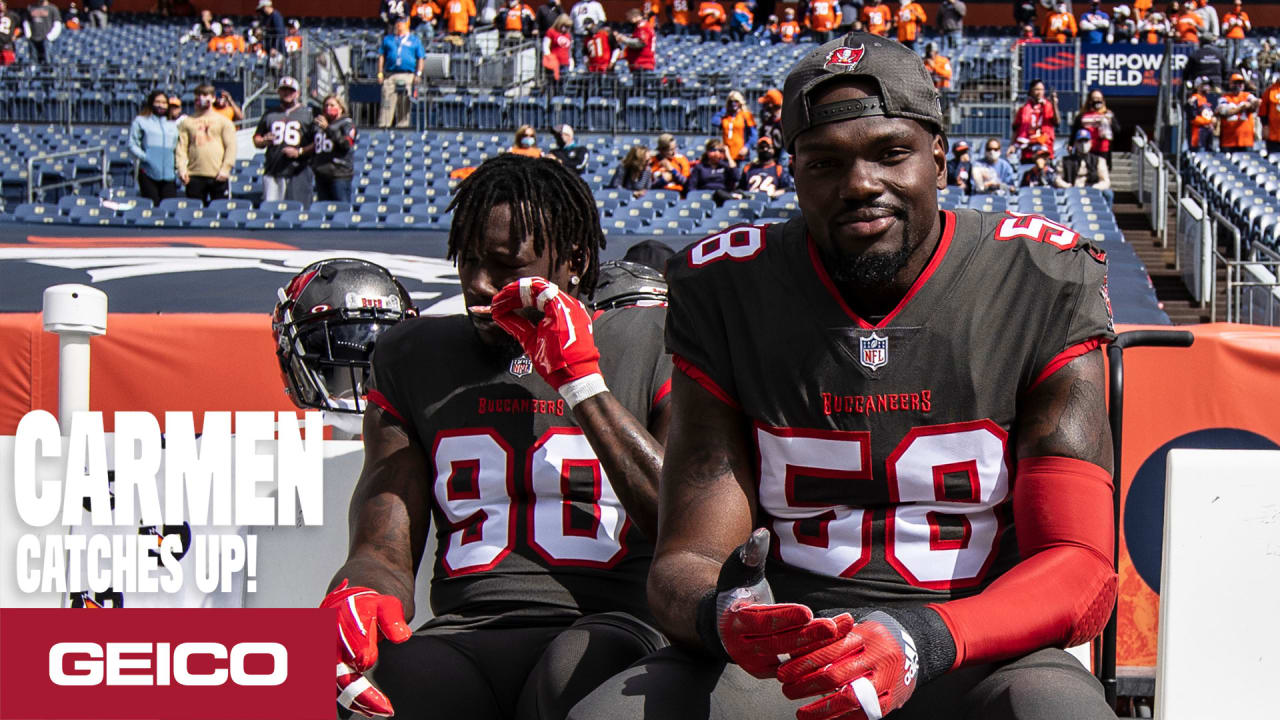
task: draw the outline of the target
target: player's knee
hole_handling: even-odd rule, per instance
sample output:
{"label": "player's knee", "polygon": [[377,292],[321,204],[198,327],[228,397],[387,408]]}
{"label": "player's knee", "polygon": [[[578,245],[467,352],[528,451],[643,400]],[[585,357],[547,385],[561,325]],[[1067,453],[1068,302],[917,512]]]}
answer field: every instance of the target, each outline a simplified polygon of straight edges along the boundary
{"label": "player's knee", "polygon": [[560,633],[544,653],[533,678],[541,717],[564,717],[574,705],[611,677],[666,643],[660,634],[638,622],[620,623],[608,618],[601,620],[586,618]]}
{"label": "player's knee", "polygon": [[1107,708],[1100,683],[1076,660],[1062,650],[1050,648],[1032,653],[995,671],[983,684],[988,685],[982,701],[968,709],[965,717],[1007,720],[1081,720],[1115,718],[1114,713]]}

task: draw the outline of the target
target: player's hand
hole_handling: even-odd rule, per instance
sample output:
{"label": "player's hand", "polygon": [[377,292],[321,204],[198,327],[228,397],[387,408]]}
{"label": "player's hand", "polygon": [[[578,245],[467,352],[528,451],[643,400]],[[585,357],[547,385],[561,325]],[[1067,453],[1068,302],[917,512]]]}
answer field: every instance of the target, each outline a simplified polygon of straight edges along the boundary
{"label": "player's hand", "polygon": [[775,677],[779,665],[794,655],[801,655],[835,640],[841,635],[834,621],[814,618],[811,610],[804,605],[788,603],[776,604],[764,572],[770,541],[769,530],[761,528],[754,531],[748,541],[733,551],[720,569],[713,602],[704,601],[699,607],[699,614],[712,613],[714,618],[700,617],[699,628],[714,627],[715,638],[703,637],[707,644],[718,642],[724,653],[752,676],[763,679]]}
{"label": "player's hand", "polygon": [[[583,303],[563,291],[553,283],[541,277],[526,277],[508,284],[494,296],[491,306],[492,319],[516,339],[528,354],[540,376],[563,396],[572,407],[582,400],[606,390],[598,363],[600,354],[594,342],[591,315]],[[535,325],[521,310],[535,309],[544,313]]]}
{"label": "player's hand", "polygon": [[783,692],[790,700],[821,695],[819,700],[797,709],[797,720],[827,720],[833,718],[852,718],[878,720],[906,703],[917,685],[919,666],[913,639],[897,621],[885,613],[876,610],[855,624],[848,612],[833,618],[841,633],[838,639],[782,664],[776,676],[783,684]]}
{"label": "player's hand", "polygon": [[395,714],[390,701],[364,677],[363,673],[377,662],[377,643],[380,634],[395,643],[401,643],[409,639],[412,634],[404,619],[400,601],[394,597],[380,594],[369,588],[357,586],[349,587],[345,578],[321,603],[321,608],[336,608],[338,612],[337,675],[337,700],[345,707],[369,717],[380,716],[386,717]]}

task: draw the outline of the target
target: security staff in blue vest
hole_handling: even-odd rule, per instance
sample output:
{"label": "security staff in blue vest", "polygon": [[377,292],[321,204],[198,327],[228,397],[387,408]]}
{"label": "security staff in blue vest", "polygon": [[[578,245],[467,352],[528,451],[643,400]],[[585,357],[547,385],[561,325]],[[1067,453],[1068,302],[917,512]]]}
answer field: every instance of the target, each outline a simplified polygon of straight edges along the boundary
{"label": "security staff in blue vest", "polygon": [[[394,34],[383,37],[378,59],[378,79],[381,84],[381,106],[378,125],[383,128],[389,128],[396,113],[397,95],[399,88],[404,87],[406,92],[416,95],[416,81],[421,80],[425,56],[425,50],[419,38],[409,32],[409,20],[405,18],[396,21]],[[407,111],[396,123],[398,127],[408,127]]]}

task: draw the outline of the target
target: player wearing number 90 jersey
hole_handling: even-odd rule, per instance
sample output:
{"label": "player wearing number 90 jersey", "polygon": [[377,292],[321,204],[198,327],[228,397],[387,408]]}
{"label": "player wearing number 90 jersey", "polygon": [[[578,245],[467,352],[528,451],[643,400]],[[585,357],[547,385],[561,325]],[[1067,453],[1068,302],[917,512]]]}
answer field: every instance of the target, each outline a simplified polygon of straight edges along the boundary
{"label": "player wearing number 90 jersey", "polygon": [[[563,717],[574,703],[610,676],[666,642],[650,625],[644,590],[656,526],[657,488],[666,430],[671,363],[663,348],[664,307],[625,307],[593,315],[582,302],[596,287],[603,235],[591,191],[577,175],[557,161],[506,155],[485,162],[461,184],[453,202],[448,256],[456,261],[468,315],[401,323],[377,339],[364,424],[365,462],[351,505],[352,547],[322,606],[339,609],[338,700],[366,714],[484,719]],[[430,599],[436,616],[411,636],[400,615],[402,605],[412,618],[414,579],[432,523],[438,539]],[[378,691],[361,675],[377,661]]]}

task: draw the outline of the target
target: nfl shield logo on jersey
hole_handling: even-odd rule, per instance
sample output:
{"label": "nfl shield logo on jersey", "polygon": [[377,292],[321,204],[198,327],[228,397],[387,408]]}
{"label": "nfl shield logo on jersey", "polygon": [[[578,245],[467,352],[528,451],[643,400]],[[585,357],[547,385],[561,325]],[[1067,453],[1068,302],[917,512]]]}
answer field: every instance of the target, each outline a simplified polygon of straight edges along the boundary
{"label": "nfl shield logo on jersey", "polygon": [[871,370],[875,370],[887,364],[888,350],[888,338],[873,332],[869,337],[859,337],[859,357],[860,363]]}
{"label": "nfl shield logo on jersey", "polygon": [[518,378],[529,375],[533,370],[533,365],[530,357],[526,354],[522,354],[512,360],[509,369],[510,374]]}
{"label": "nfl shield logo on jersey", "polygon": [[823,68],[830,72],[848,72],[853,70],[864,54],[865,46],[863,45],[855,48],[841,46],[834,49],[828,54]]}

